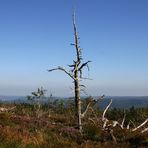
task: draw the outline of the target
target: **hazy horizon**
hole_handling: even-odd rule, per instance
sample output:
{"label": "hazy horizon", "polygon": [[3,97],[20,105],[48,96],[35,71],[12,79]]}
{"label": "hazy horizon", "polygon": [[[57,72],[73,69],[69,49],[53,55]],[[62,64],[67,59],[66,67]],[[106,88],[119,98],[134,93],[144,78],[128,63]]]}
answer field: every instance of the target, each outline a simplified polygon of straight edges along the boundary
{"label": "hazy horizon", "polygon": [[[105,96],[105,98],[115,97],[116,98],[117,97],[122,98],[126,97],[125,98],[127,97],[132,98],[137,97],[135,98],[145,97],[143,98],[147,97],[148,97],[148,96],[136,95],[137,96],[131,95],[128,96],[124,95],[126,96],[122,95],[120,96],[116,95],[114,96]],[[31,94],[21,95],[1,95],[0,93],[0,97],[26,97],[32,94],[30,93]],[[64,98],[70,98],[75,96],[73,95],[71,96],[52,96],[52,98],[56,98],[57,97],[62,98],[66,97]],[[87,97],[85,98],[90,97],[90,96],[86,95],[81,95],[82,98],[85,97],[83,98]],[[50,94],[45,94],[45,97],[50,97]],[[100,97],[98,96],[92,96],[93,97]]]}
{"label": "hazy horizon", "polygon": [[53,94],[53,96],[73,96],[73,91],[71,88],[73,87],[72,80],[63,73],[57,71],[49,73],[47,70],[58,66],[62,66],[68,68],[67,64],[72,64],[75,57],[75,48],[69,44],[74,42],[74,39],[72,21],[72,14],[73,8],[75,8],[76,14],[76,19],[77,27],[80,39],[80,45],[83,50],[83,56],[84,62],[91,59],[90,72],[84,71],[84,76],[92,78],[94,80],[85,80],[81,82],[87,86],[86,91],[88,95],[95,96],[99,96],[103,94],[107,96],[148,96],[148,70],[147,66],[148,60],[148,9],[147,10],[148,1],[130,0],[119,1],[117,0],[95,1],[77,0],[42,0],[21,0],[6,0],[4,1],[0,1],[0,42],[0,65],[1,69],[0,86],[0,94],[14,96],[14,95],[23,96],[29,95],[33,91],[42,86],[47,90],[47,95]]}

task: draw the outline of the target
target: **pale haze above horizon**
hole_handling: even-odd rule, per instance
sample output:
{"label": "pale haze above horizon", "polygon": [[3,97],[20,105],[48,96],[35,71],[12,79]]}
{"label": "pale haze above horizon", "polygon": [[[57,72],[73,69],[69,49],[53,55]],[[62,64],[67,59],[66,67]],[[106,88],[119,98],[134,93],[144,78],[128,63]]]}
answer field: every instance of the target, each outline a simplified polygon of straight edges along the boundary
{"label": "pale haze above horizon", "polygon": [[72,13],[75,8],[76,15],[76,22],[80,40],[80,45],[82,49],[82,53],[84,62],[88,60],[92,61],[89,65],[90,71],[84,70],[84,76],[93,79],[91,80],[83,80],[81,83],[85,85],[87,95],[97,96],[104,94],[107,96],[148,96],[148,1],[146,0],[94,0],[12,0],[0,0],[0,68],[0,95],[11,95],[13,96],[28,95],[33,91],[42,86],[47,90],[47,95],[53,94],[53,96],[73,96],[74,93],[72,89],[73,85],[72,81],[66,74],[59,71],[49,72],[47,70],[58,66],[62,66],[68,69],[68,65],[73,63],[75,56],[75,48],[69,44],[74,43],[74,37],[72,21]]}

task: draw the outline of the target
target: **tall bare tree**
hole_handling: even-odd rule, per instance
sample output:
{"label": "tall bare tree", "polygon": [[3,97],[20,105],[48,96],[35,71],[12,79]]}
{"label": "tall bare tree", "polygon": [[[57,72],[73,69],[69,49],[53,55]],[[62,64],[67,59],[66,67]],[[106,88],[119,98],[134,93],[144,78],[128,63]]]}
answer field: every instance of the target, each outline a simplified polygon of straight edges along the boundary
{"label": "tall bare tree", "polygon": [[74,60],[72,65],[69,65],[70,69],[68,72],[65,68],[59,66],[59,67],[53,69],[47,70],[50,72],[55,70],[59,70],[64,72],[65,73],[71,78],[73,79],[74,83],[74,88],[75,92],[74,90],[75,96],[75,103],[76,115],[78,127],[79,130],[82,131],[82,119],[86,113],[88,109],[89,105],[90,107],[91,102],[87,105],[86,109],[82,114],[81,104],[80,91],[81,87],[83,87],[85,86],[80,84],[80,80],[84,79],[88,79],[87,78],[83,78],[82,73],[83,68],[85,67],[89,68],[88,65],[89,62],[92,62],[90,61],[88,61],[83,63],[82,60],[83,60],[82,57],[82,50],[79,45],[79,38],[77,30],[75,17],[75,13],[73,13],[73,25],[75,41],[72,45],[75,47],[76,55],[76,59]]}

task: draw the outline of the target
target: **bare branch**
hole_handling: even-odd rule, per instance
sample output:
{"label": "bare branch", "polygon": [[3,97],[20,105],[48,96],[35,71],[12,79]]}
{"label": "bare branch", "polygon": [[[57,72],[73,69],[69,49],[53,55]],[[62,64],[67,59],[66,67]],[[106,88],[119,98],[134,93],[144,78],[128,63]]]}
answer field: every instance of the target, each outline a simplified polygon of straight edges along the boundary
{"label": "bare branch", "polygon": [[76,46],[74,45],[76,44],[72,43],[69,45]]}
{"label": "bare branch", "polygon": [[88,80],[93,80],[90,78],[81,77],[81,79]]}
{"label": "bare branch", "polygon": [[111,126],[115,127],[120,124],[119,123],[118,121],[113,121],[113,125]]}
{"label": "bare branch", "polygon": [[105,97],[104,93],[102,96],[100,96],[98,100],[101,100],[105,98]]}
{"label": "bare branch", "polygon": [[81,83],[80,87],[86,88],[86,86],[82,84]]}
{"label": "bare branch", "polygon": [[73,79],[75,80],[75,79],[72,73],[69,72],[62,67],[58,66],[60,67],[48,70],[48,72],[51,72],[56,70],[60,70],[64,72]]}
{"label": "bare branch", "polygon": [[79,71],[85,66],[87,66],[88,63],[92,61],[88,61],[84,63],[80,66]]}
{"label": "bare branch", "polygon": [[81,49],[79,47],[79,40],[78,42],[79,39],[76,26],[75,15],[75,11],[73,14],[73,24],[74,30],[75,40],[75,44],[74,44],[76,49],[77,57],[77,61],[79,61],[80,63],[81,59]]}
{"label": "bare branch", "polygon": [[131,128],[130,127],[130,121],[127,126],[127,129]]}
{"label": "bare branch", "polygon": [[121,125],[122,130],[124,128],[124,124],[126,115],[124,112],[124,115]]}
{"label": "bare branch", "polygon": [[102,121],[104,121],[105,117],[105,115],[107,111],[112,103],[112,98],[110,102],[108,105],[105,109],[102,116]]}
{"label": "bare branch", "polygon": [[78,71],[80,72],[80,78],[82,78],[82,71],[83,67],[87,66],[89,72],[89,68],[88,63],[92,61],[88,61],[84,63],[79,67]]}
{"label": "bare branch", "polygon": [[74,63],[73,65],[67,65],[70,67],[75,67]]}
{"label": "bare branch", "polygon": [[84,112],[81,114],[81,118],[85,118],[84,117],[86,114],[91,104],[91,103],[90,101],[86,108]]}
{"label": "bare branch", "polygon": [[135,131],[145,125],[148,121],[148,120],[147,118],[144,122],[137,127],[132,130],[133,131]]}
{"label": "bare branch", "polygon": [[105,119],[105,115],[107,111],[112,103],[112,98],[110,102],[108,105],[105,109],[102,116],[102,121],[104,122],[103,127],[103,129],[106,128],[107,122],[109,121],[106,117]]}
{"label": "bare branch", "polygon": [[17,106],[15,106],[10,108],[0,107],[0,112],[6,112],[14,110],[16,107]]}
{"label": "bare branch", "polygon": [[103,129],[105,129],[108,121],[110,121],[106,118],[103,119],[104,124],[103,125]]}
{"label": "bare branch", "polygon": [[90,101],[87,105],[86,109],[85,110],[81,115],[82,118],[85,116],[88,111],[88,109],[89,109],[91,105],[95,100],[90,100]]}
{"label": "bare branch", "polygon": [[147,132],[148,130],[148,128],[145,128],[145,129],[140,132],[142,133]]}

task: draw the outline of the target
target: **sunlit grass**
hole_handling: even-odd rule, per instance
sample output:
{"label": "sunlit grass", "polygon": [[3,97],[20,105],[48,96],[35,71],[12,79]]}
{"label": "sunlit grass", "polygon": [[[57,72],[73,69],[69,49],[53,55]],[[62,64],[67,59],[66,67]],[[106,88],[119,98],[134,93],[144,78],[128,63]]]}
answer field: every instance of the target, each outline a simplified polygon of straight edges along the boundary
{"label": "sunlit grass", "polygon": [[[84,147],[125,147],[127,148],[132,146],[139,147],[148,147],[148,132],[142,135],[137,132],[139,131],[133,133],[125,130],[121,132],[121,129],[116,128],[114,131],[114,135],[116,135],[117,143],[114,143],[108,133],[101,130],[99,123],[95,124],[86,117],[83,121],[83,133],[79,133],[78,129],[76,129],[76,122],[74,116],[74,110],[69,108],[63,108],[61,105],[61,109],[59,106],[52,108],[48,108],[46,105],[41,107],[41,116],[39,117],[35,114],[36,111],[33,105],[25,104],[15,104],[16,108],[12,111],[8,112],[0,112],[0,148],[14,148],[23,148],[27,147],[31,148],[38,147],[38,148],[43,147],[61,147],[66,148],[73,147],[71,148]],[[137,120],[134,124],[138,124],[142,119],[139,117],[134,117],[134,114],[143,114],[142,118],[147,116],[148,110],[143,108],[144,109],[136,109],[133,111],[128,110],[128,114]],[[116,119],[117,117],[115,113],[115,109],[108,112],[108,118],[112,119]],[[122,110],[117,110],[117,112],[120,112],[121,116],[118,115],[118,119],[121,120],[122,118]],[[13,104],[9,105],[6,104],[2,107],[8,107],[13,106]],[[102,113],[100,111],[96,111],[96,115],[98,116]],[[90,113],[89,117],[93,117]]]}

